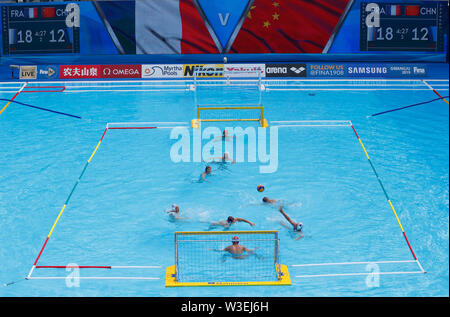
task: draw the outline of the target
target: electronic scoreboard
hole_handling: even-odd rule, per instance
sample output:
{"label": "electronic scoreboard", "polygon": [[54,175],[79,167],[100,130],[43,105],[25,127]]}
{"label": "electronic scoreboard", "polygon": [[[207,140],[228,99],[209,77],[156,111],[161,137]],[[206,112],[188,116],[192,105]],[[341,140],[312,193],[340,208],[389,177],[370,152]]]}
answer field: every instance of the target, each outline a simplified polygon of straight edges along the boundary
{"label": "electronic scoreboard", "polygon": [[79,16],[74,18],[74,13],[79,14],[78,5],[67,5],[63,5],[7,6],[2,6],[2,21],[3,51],[3,55],[20,54],[76,53],[80,53],[80,39]]}
{"label": "electronic scoreboard", "polygon": [[421,51],[440,52],[444,50],[444,34],[448,34],[448,3],[443,1],[431,1],[427,2],[397,3],[387,3],[365,2],[361,3],[360,48],[361,51]]}

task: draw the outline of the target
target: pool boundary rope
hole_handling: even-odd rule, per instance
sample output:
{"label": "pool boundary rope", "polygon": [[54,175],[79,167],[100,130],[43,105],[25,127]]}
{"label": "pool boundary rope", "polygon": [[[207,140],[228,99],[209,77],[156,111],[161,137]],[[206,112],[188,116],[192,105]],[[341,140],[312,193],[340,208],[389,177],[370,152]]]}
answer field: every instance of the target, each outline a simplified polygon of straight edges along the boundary
{"label": "pool boundary rope", "polygon": [[7,103],[0,111],[0,116],[3,113],[14,100],[25,88],[27,84],[28,83],[24,83],[23,85]]}
{"label": "pool boundary rope", "polygon": [[[190,122],[120,122],[118,123],[107,123],[102,135],[92,153],[83,168],[81,173],[69,194],[50,230],[30,271],[25,280],[36,279],[63,279],[66,277],[55,277],[51,276],[37,277],[32,277],[34,269],[47,269],[70,268],[70,266],[56,265],[37,265],[40,258],[56,226],[69,203],[71,198],[88,167],[99,148],[108,130],[155,129],[159,128],[164,129],[179,127],[188,127]],[[328,120],[304,121],[275,121],[271,123],[287,123],[289,124],[274,125],[280,127],[297,127],[301,126],[306,127],[346,127],[351,126],[354,133],[359,142],[380,185],[387,200],[389,205],[393,212],[406,242],[415,261],[375,261],[372,263],[407,263],[415,262],[419,267],[421,271],[401,272],[381,272],[378,274],[403,274],[426,273],[415,254],[411,245],[407,237],[402,224],[378,174],[361,139],[358,134],[353,124],[350,120]],[[152,269],[161,268],[161,266],[125,266],[103,265],[82,265],[76,267],[82,269]],[[341,265],[346,265],[366,263],[371,263],[373,262],[346,262],[342,263],[327,263],[290,265],[291,267],[312,266]],[[145,277],[82,277],[85,279],[125,279],[158,280],[161,278]],[[294,277],[348,276],[368,274],[366,273],[347,273],[329,274],[307,275],[298,275]],[[13,284],[14,282],[7,284]]]}
{"label": "pool boundary rope", "polygon": [[[162,126],[155,125],[151,126],[147,125],[149,123],[142,122],[137,126],[131,126],[133,125],[124,126],[125,123],[107,123],[105,128],[101,137],[89,158],[85,164],[80,175],[71,190],[48,234],[33,265],[28,274],[25,280],[38,279],[65,279],[66,277],[45,276],[43,277],[32,277],[33,271],[36,269],[50,269],[75,268],[76,266],[53,265],[43,265],[41,266],[37,265],[40,258],[56,226],[69,203],[71,198],[93,158],[98,150],[106,134],[110,130],[148,129],[167,128],[172,128],[166,124],[178,124],[182,125],[188,123],[180,122],[176,123],[172,122],[165,123],[165,122],[158,123]],[[76,267],[80,269],[109,269],[107,270],[116,269],[161,269],[161,266],[134,266],[130,265],[126,266],[110,265],[81,265]],[[127,277],[116,276],[112,277],[79,277],[82,279],[119,279],[142,280],[160,280],[160,277],[146,277],[148,276],[138,277],[133,276]]]}
{"label": "pool boundary rope", "polygon": [[444,98],[446,97],[442,97],[429,83],[426,82],[428,81],[422,80],[423,83],[431,90],[437,95],[445,102],[446,102],[448,106],[449,104],[449,102]]}
{"label": "pool boundary rope", "polygon": [[366,149],[353,124],[351,122],[351,126],[354,133],[360,144],[373,171],[377,179],[388,202],[388,203],[392,210],[394,214],[398,224],[401,230],[405,240],[414,259],[423,273],[427,273],[426,272],[421,265],[415,254],[411,245],[407,237],[401,222],[393,205],[377,172],[370,158]]}
{"label": "pool boundary rope", "polygon": [[[15,94],[11,99],[6,99],[0,98],[1,101],[7,101],[7,103],[0,111],[0,115],[6,110],[11,103],[13,103],[32,108],[49,112],[62,115],[79,119],[83,119],[79,116],[78,116],[50,109],[32,105],[21,102],[15,101],[15,98],[21,93],[31,93],[54,92],[63,92],[66,87],[64,86],[27,86],[29,82],[25,82],[21,87]],[[36,89],[34,90],[27,90],[29,89]],[[41,89],[48,89],[46,90],[39,90]],[[52,90],[47,90],[51,88]]]}

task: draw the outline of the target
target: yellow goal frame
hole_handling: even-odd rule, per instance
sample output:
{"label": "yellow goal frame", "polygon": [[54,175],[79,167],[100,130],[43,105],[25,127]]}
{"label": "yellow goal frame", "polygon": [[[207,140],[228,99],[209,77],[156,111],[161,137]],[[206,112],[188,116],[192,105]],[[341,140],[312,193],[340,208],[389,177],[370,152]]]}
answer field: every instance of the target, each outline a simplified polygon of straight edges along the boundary
{"label": "yellow goal frame", "polygon": [[[165,287],[202,286],[282,286],[291,285],[291,280],[287,266],[282,264],[276,263],[275,265],[275,269],[278,275],[278,281],[250,281],[228,282],[216,282],[212,281],[208,282],[181,282],[177,281],[176,265],[173,265],[166,268]],[[263,231],[210,231],[175,232],[175,243],[177,243],[176,238],[178,234],[187,235],[196,235],[200,234],[205,235],[223,235],[262,234],[260,233],[269,234],[275,234],[276,238],[278,237],[278,231],[268,230]],[[278,243],[275,243],[275,256],[279,255]],[[175,245],[175,256],[177,257],[178,253],[178,249]]]}
{"label": "yellow goal frame", "polygon": [[[268,127],[268,123],[264,116],[264,106],[260,105],[248,106],[231,106],[227,105],[219,106],[204,105],[200,106],[200,104],[197,108],[197,118],[192,120],[191,123],[192,128],[200,128],[200,122],[227,122],[236,121],[247,122],[256,121],[260,123],[261,127],[265,128]],[[259,118],[232,119],[201,119],[200,115],[201,111],[214,110],[251,110],[253,109],[259,109],[261,112],[261,117]]]}

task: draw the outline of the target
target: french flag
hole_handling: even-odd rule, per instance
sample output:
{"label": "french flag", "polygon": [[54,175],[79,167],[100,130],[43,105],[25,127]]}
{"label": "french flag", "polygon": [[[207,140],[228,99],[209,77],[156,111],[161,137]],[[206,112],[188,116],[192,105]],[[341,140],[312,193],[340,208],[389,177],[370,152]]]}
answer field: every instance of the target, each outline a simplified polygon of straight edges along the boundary
{"label": "french flag", "polygon": [[401,6],[399,5],[389,5],[387,9],[387,14],[393,16],[400,16],[401,14]]}
{"label": "french flag", "polygon": [[33,18],[37,18],[38,16],[38,8],[34,7],[36,8],[26,8],[25,11],[25,15],[26,17],[31,19]]}

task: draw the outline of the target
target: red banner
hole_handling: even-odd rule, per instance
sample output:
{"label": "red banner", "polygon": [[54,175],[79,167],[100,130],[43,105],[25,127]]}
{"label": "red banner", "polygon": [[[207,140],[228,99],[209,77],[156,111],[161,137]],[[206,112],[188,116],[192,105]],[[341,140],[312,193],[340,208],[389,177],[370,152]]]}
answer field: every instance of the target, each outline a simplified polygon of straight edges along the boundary
{"label": "red banner", "polygon": [[103,78],[141,78],[142,70],[142,65],[102,65],[101,76]]}
{"label": "red banner", "polygon": [[60,65],[60,79],[82,79],[101,78],[101,65]]}

